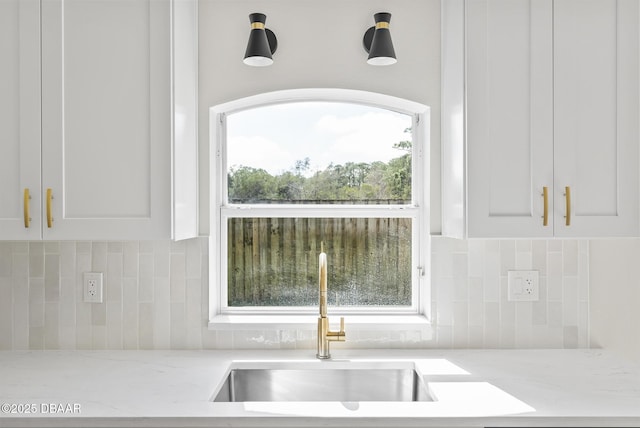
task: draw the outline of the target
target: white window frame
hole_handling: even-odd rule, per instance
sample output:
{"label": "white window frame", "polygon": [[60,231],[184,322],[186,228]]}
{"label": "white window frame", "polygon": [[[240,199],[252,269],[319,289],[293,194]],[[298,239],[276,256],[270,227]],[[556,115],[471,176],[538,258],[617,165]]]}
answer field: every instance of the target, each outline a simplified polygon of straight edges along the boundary
{"label": "white window frame", "polygon": [[[266,93],[237,100],[210,108],[211,227],[209,254],[209,329],[242,328],[290,328],[315,325],[318,309],[313,307],[289,307],[227,308],[227,222],[229,218],[246,217],[268,217],[341,218],[370,217],[412,218],[412,308],[364,307],[328,308],[330,314],[348,315],[350,327],[404,329],[411,325],[418,328],[428,325],[431,314],[429,209],[429,152],[430,110],[428,106],[392,96],[363,91],[324,88],[287,90]],[[351,103],[375,107],[410,115],[412,119],[412,203],[407,205],[393,205],[373,208],[369,205],[321,205],[307,206],[278,204],[274,206],[259,204],[226,205],[227,197],[226,140],[225,116],[239,111],[281,103],[303,102],[305,101]]]}

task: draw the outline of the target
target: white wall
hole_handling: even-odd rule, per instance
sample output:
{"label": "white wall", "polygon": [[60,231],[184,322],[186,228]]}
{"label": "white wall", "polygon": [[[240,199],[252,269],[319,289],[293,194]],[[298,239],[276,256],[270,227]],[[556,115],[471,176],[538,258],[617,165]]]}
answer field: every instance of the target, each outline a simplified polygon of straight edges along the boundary
{"label": "white wall", "polygon": [[630,358],[640,362],[640,239],[617,239],[615,240],[593,240],[590,244],[590,315],[591,346],[600,347],[614,350]]}
{"label": "white wall", "polygon": [[[243,0],[201,0],[199,8],[199,81],[200,233],[209,234],[209,107],[239,98],[276,90],[315,87],[332,87],[372,91],[404,98],[431,106],[431,205],[432,211],[431,230],[438,233],[441,229],[440,202],[440,0]],[[381,11],[391,12],[392,16],[390,29],[399,63],[388,67],[374,67],[366,64],[366,53],[362,47],[362,37],[367,28],[374,24],[373,14]],[[274,65],[264,68],[247,67],[242,61],[249,33],[249,15],[253,11],[267,14],[266,26],[276,33],[278,40],[278,50],[274,56]]]}

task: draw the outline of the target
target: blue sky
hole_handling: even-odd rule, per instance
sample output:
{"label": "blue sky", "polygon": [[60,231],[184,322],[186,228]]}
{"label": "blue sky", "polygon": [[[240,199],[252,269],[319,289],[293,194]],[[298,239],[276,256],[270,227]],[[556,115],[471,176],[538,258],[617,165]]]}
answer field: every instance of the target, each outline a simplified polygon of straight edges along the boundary
{"label": "blue sky", "polygon": [[377,108],[353,104],[326,102],[297,102],[269,106],[238,112],[227,116],[227,163],[230,167],[240,165],[262,168],[273,174],[292,169],[296,161],[309,157],[311,162],[311,173],[325,169],[330,163],[341,164],[348,162],[371,162],[377,160],[385,162],[403,153],[392,147],[395,142],[412,139],[409,133],[404,133],[405,129],[411,127],[411,116]]}

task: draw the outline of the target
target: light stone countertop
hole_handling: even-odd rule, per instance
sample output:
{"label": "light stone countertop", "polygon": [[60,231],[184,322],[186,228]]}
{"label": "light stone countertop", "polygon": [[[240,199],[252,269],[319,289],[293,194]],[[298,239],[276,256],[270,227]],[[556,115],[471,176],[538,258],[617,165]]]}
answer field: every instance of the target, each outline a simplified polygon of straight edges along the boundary
{"label": "light stone countertop", "polygon": [[[225,427],[404,427],[599,426],[640,426],[640,368],[601,350],[341,350],[337,346],[332,350],[334,361],[324,362],[315,359],[313,351],[15,351],[0,352],[0,427],[74,426]],[[436,398],[434,402],[411,403],[341,402],[301,403],[215,403],[209,401],[233,361],[293,361],[306,364],[340,364],[350,361],[379,361],[416,360]],[[4,413],[8,410],[22,413]]]}

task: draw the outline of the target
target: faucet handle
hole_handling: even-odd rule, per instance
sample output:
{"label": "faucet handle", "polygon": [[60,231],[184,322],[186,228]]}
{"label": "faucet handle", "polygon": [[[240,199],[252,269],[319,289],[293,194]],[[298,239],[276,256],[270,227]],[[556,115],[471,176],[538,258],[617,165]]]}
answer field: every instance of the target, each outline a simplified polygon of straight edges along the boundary
{"label": "faucet handle", "polygon": [[344,333],[345,332],[344,321],[344,317],[340,317],[340,333]]}

